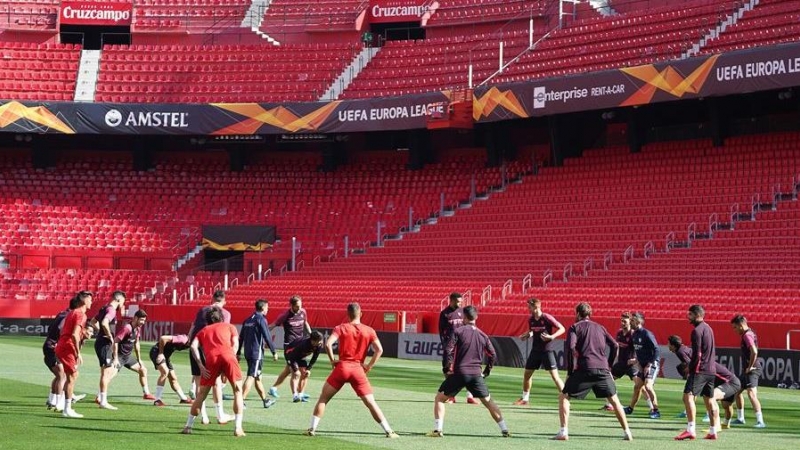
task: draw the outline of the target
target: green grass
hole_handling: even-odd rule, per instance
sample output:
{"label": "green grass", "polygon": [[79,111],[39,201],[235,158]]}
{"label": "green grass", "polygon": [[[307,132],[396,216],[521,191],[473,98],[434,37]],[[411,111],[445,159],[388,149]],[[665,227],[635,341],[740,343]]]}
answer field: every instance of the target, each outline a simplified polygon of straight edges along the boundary
{"label": "green grass", "polygon": [[[457,404],[448,406],[443,440],[433,440],[423,435],[432,428],[432,399],[442,378],[439,363],[383,359],[370,375],[379,404],[401,439],[386,440],[361,403],[347,386],[331,403],[314,439],[300,435],[308,426],[314,401],[328,372],[327,364],[320,362],[313,374],[308,392],[312,395],[312,403],[294,404],[287,400],[288,384],[281,387],[282,396],[273,408],[265,411],[251,393],[250,407],[245,414],[246,439],[234,440],[231,425],[196,425],[193,436],[179,435],[189,409],[185,405],[156,408],[142,399],[135,374],[125,370],[113,382],[108,396],[119,411],[99,410],[90,400],[96,391],[99,375],[92,347],[85,349],[83,368],[76,391],[89,394],[88,400],[77,404],[76,410],[86,416],[81,420],[69,420],[45,409],[50,375],[41,362],[41,339],[2,337],[0,345],[0,449],[87,449],[132,447],[157,450],[179,448],[204,449],[259,447],[318,449],[354,449],[377,448],[404,449],[503,447],[510,449],[595,448],[601,450],[631,445],[620,440],[621,433],[612,413],[597,411],[603,402],[595,399],[573,402],[569,442],[557,443],[547,440],[559,430],[556,391],[548,377],[536,372],[530,407],[510,406],[520,393],[521,369],[496,368],[488,380],[490,390],[502,409],[514,438],[502,439],[484,407],[465,404],[461,395]],[[740,448],[795,449],[800,441],[800,392],[763,388],[760,392],[769,428],[759,431],[751,428],[754,419],[748,406],[748,425],[723,431],[720,442],[675,442],[671,439],[682,430],[685,421],[672,418],[683,409],[680,397],[683,383],[673,380],[659,380],[657,386],[664,419],[658,420],[646,419],[646,406],[638,409],[630,421],[636,445],[702,448],[735,444]],[[185,389],[189,384],[188,355],[184,352],[175,355],[176,369]],[[265,381],[270,384],[282,366],[272,361],[265,363]],[[618,384],[623,403],[629,399],[631,383],[625,379]],[[165,402],[174,405],[178,398],[167,388]],[[154,390],[156,376],[150,371],[150,387]],[[230,412],[230,402],[226,402],[226,411]],[[698,432],[704,428],[700,422]]]}

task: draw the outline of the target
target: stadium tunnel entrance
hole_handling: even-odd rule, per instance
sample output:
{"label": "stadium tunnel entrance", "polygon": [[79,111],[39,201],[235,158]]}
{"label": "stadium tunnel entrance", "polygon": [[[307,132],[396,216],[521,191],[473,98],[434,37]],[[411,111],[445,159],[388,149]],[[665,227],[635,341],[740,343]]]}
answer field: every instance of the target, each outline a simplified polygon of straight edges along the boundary
{"label": "stadium tunnel entrance", "polygon": [[76,44],[82,45],[84,50],[101,50],[103,45],[131,45],[131,37],[130,26],[93,26],[71,25],[60,25],[60,35],[61,43]]}

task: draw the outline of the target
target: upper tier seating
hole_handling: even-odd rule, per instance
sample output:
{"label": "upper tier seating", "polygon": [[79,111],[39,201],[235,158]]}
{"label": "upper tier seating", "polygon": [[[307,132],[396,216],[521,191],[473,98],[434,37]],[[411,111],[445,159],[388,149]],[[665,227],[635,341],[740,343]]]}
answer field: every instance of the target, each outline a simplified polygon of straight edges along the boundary
{"label": "upper tier seating", "polygon": [[797,41],[800,37],[800,3],[795,1],[775,0],[760,0],[759,4],[751,11],[746,12],[734,25],[727,27],[725,31],[715,39],[711,39],[700,53],[713,53],[744,49],[762,45],[772,45]]}
{"label": "upper tier seating", "polygon": [[40,45],[20,42],[0,42],[0,99],[17,100],[48,100],[71,101],[74,95],[75,81],[80,55],[80,47],[69,44],[44,44]]}
{"label": "upper tier seating", "polygon": [[177,103],[314,101],[318,99],[360,49],[359,44],[292,44],[278,47],[261,45],[179,46],[155,46],[145,45],[123,46],[106,46],[102,56],[96,96],[96,101],[119,102],[154,102]]}

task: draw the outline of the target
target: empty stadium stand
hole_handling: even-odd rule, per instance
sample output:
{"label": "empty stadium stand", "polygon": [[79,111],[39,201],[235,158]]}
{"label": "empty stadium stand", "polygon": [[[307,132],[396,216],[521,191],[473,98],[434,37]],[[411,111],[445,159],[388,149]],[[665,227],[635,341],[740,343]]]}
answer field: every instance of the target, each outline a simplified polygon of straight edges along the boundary
{"label": "empty stadium stand", "polygon": [[37,44],[22,42],[0,42],[0,99],[13,100],[54,100],[63,101],[72,100],[74,92],[76,75],[80,54],[80,47],[69,44]]}
{"label": "empty stadium stand", "polygon": [[[319,154],[291,153],[269,156],[240,173],[229,172],[224,154],[161,153],[155,172],[135,172],[130,169],[130,154],[88,153],[77,159],[64,158],[53,171],[33,170],[25,153],[5,155],[0,163],[0,184],[2,188],[0,213],[9,226],[0,228],[0,252],[9,255],[28,253],[36,256],[30,264],[17,262],[12,269],[31,267],[50,268],[49,258],[37,255],[40,248],[52,254],[80,258],[109,253],[158,259],[157,265],[165,270],[200,241],[200,226],[204,224],[274,224],[283,242],[276,245],[277,250],[290,248],[289,238],[297,236],[306,265],[311,265],[316,257],[328,257],[333,253],[343,254],[344,237],[348,235],[350,249],[365,248],[377,239],[377,224],[381,221],[383,233],[390,235],[409,224],[409,209],[413,209],[414,221],[423,219],[440,210],[442,199],[448,209],[470,197],[473,175],[479,192],[501,183],[501,169],[484,169],[481,150],[465,150],[451,155],[419,171],[406,171],[407,154],[393,151],[353,155],[349,164],[332,173],[319,173]],[[527,169],[520,164],[510,167],[509,177]],[[72,269],[81,269],[81,260],[65,260]]]}
{"label": "empty stadium stand", "polygon": [[760,0],[755,8],[744,13],[743,17],[716,38],[710,40],[700,52],[705,53],[713,53],[745,49],[761,45],[773,45],[800,40],[800,13],[796,3],[777,0]]}
{"label": "empty stadium stand", "polygon": [[[750,211],[755,197],[771,201],[778,185],[790,192],[800,169],[799,135],[791,134],[733,140],[726,147],[714,148],[706,140],[649,145],[641,154],[628,154],[625,149],[588,151],[583,158],[568,161],[564,168],[546,169],[501,193],[433,226],[365,254],[235,289],[228,295],[233,304],[248,304],[258,295],[283,299],[298,291],[319,308],[339,307],[344,302],[356,300],[373,309],[392,303],[408,310],[430,311],[439,308],[441,299],[451,290],[470,292],[472,303],[480,302],[485,286],[493,286],[484,299],[486,312],[524,313],[521,288],[546,300],[549,308],[569,317],[578,297],[596,303],[599,316],[615,317],[621,307],[643,309],[652,317],[675,318],[669,302],[709,301],[708,293],[720,288],[713,300],[734,296],[785,304],[797,287],[789,269],[800,262],[800,236],[796,235],[798,207],[787,208],[775,225],[761,225],[755,239],[752,233],[739,234],[738,227],[758,226],[737,223],[734,231],[720,232],[730,220],[733,205],[738,204],[742,214]],[[774,320],[758,303],[736,304],[737,309],[760,320]],[[650,293],[659,293],[666,302],[651,302]],[[553,282],[542,288],[544,274],[551,273]],[[715,238],[704,242],[699,237],[712,231]],[[756,225],[772,212],[757,213]],[[624,301],[616,302],[614,295],[628,293]],[[772,272],[774,266],[786,267],[785,271]],[[656,275],[662,272],[671,274],[662,280]],[[504,292],[504,284],[510,280],[509,290]],[[796,313],[785,320],[798,320]],[[681,248],[690,240],[692,248]],[[589,276],[581,280],[585,269]]]}
{"label": "empty stadium stand", "polygon": [[97,101],[117,102],[176,103],[316,101],[360,50],[359,44],[334,44],[290,44],[281,46],[249,45],[187,46],[179,45],[157,46],[145,45],[123,46],[106,46],[101,59],[96,96]]}

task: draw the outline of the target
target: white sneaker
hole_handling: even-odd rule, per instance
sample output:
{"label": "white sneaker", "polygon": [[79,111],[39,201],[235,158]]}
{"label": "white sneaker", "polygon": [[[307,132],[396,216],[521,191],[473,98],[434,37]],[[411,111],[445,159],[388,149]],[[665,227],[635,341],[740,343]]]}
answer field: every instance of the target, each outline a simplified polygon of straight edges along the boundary
{"label": "white sneaker", "polygon": [[87,395],[86,394],[83,394],[79,395],[74,395],[73,399],[72,397],[72,402],[75,403],[80,401],[84,399]]}
{"label": "white sneaker", "polygon": [[766,426],[765,422],[757,422],[754,426],[754,428],[766,428]]}
{"label": "white sneaker", "polygon": [[112,410],[118,410],[118,408],[106,402],[105,403],[101,403],[99,406],[99,408],[103,409]]}
{"label": "white sneaker", "polygon": [[235,420],[235,416],[227,414],[225,414],[217,418],[217,423],[221,425],[223,425]]}
{"label": "white sneaker", "polygon": [[65,409],[62,413],[63,416],[69,418],[83,418],[84,416],[70,409],[70,410]]}

